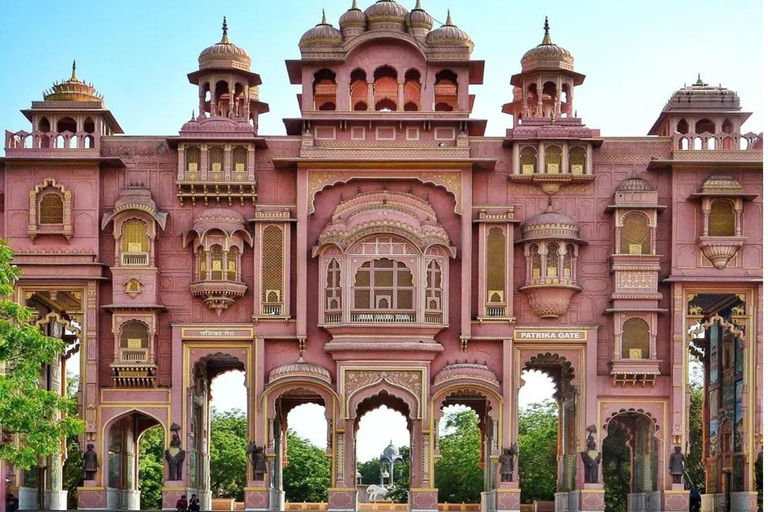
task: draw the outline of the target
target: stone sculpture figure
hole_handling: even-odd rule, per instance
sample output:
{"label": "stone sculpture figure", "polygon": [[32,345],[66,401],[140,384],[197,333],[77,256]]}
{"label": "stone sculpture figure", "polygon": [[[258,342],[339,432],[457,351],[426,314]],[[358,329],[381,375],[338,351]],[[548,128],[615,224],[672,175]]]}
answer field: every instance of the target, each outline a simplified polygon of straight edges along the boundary
{"label": "stone sculpture figure", "polygon": [[669,472],[672,477],[672,483],[678,484],[682,482],[682,477],[684,470],[684,456],[681,452],[681,446],[675,446],[674,449],[675,451],[670,455],[669,462]]}
{"label": "stone sculpture figure", "polygon": [[514,460],[512,454],[510,453],[510,449],[504,448],[502,451],[502,455],[499,456],[500,471],[501,477],[501,482],[512,482],[513,478],[513,468]]}
{"label": "stone sculpture figure", "polygon": [[178,434],[178,431],[181,427],[174,423],[171,427],[172,432],[173,432],[169,448],[165,450],[165,458],[168,464],[168,480],[182,480],[182,464],[185,458],[185,451],[181,447],[181,440]]}
{"label": "stone sculpture figure", "polygon": [[592,433],[597,431],[594,426],[591,426],[587,429],[590,433],[587,439],[587,450],[580,453],[584,465],[585,475],[584,479],[585,483],[598,483],[598,470],[601,459],[601,454],[597,449],[596,441]]}
{"label": "stone sculpture figure", "polygon": [[94,480],[97,471],[99,466],[97,453],[94,450],[94,446],[92,443],[88,443],[86,453],[85,451],[83,455],[83,468],[85,475],[85,480]]}
{"label": "stone sculpture figure", "polygon": [[256,445],[253,441],[250,441],[247,450],[251,462],[253,475],[253,479],[260,481],[264,479],[264,476],[267,470],[266,455],[264,452],[264,447]]}

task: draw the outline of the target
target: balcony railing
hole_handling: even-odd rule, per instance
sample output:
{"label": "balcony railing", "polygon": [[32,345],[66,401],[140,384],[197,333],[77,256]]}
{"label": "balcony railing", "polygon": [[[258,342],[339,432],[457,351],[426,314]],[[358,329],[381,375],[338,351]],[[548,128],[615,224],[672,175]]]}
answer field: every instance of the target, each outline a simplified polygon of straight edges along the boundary
{"label": "balcony railing", "polygon": [[68,131],[58,132],[42,132],[38,131],[28,132],[24,131],[14,132],[6,131],[5,144],[6,150],[32,150],[83,149],[97,149],[100,138],[99,134],[88,132],[72,132]]}
{"label": "balcony railing", "polygon": [[425,323],[432,324],[443,324],[443,316],[442,312],[425,312]]}
{"label": "balcony railing", "polygon": [[494,305],[486,305],[485,310],[485,316],[490,317],[506,317],[506,313],[507,309],[506,305],[492,304]]}
{"label": "balcony railing", "polygon": [[284,305],[281,303],[262,303],[262,316],[283,316],[283,311]]}
{"label": "balcony railing", "polygon": [[350,315],[351,322],[356,323],[412,323],[416,322],[416,311],[399,311],[393,310],[391,311],[352,311]]}
{"label": "balcony railing", "polygon": [[149,259],[149,254],[145,252],[140,253],[122,253],[122,266],[147,266]]}
{"label": "balcony railing", "polygon": [[120,348],[120,361],[133,363],[140,362],[148,362],[148,349],[124,349]]}

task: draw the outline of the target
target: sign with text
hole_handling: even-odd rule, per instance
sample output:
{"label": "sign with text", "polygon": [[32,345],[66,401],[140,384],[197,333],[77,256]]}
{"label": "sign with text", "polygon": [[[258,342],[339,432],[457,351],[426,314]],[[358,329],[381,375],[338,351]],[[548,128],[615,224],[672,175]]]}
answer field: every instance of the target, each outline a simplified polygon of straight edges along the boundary
{"label": "sign with text", "polygon": [[587,340],[587,330],[551,329],[516,328],[514,332],[514,341],[557,341],[561,342],[576,341],[582,342]]}
{"label": "sign with text", "polygon": [[183,327],[181,333],[182,339],[187,340],[252,340],[254,337],[253,327],[214,326],[202,327]]}

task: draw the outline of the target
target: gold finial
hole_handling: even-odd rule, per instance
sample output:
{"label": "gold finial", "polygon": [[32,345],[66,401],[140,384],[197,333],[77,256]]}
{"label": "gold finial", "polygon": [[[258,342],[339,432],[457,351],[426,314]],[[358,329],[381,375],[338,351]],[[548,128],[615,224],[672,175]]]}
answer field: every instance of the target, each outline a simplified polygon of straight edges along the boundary
{"label": "gold finial", "polygon": [[223,17],[222,32],[222,38],[220,42],[221,43],[225,44],[229,44],[228,33],[228,28],[226,16]]}
{"label": "gold finial", "polygon": [[79,81],[76,74],[76,60],[73,60],[72,67],[72,72],[71,76],[70,81]]}
{"label": "gold finial", "polygon": [[454,25],[452,19],[450,9],[448,9],[447,16],[446,20],[445,25],[449,26],[453,26]]}
{"label": "gold finial", "polygon": [[548,17],[545,17],[545,22],[544,27],[545,33],[541,45],[551,45],[553,44],[549,33],[550,28],[548,20]]}
{"label": "gold finial", "polygon": [[326,14],[324,9],[322,9],[322,16],[321,25],[327,25],[327,19]]}

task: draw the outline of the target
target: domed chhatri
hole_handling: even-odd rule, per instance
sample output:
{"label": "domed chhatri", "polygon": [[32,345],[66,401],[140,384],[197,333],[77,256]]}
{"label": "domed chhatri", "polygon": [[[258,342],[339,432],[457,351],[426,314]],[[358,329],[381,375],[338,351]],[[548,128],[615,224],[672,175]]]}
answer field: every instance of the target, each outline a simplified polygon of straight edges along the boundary
{"label": "domed chhatri", "polygon": [[349,31],[355,32],[357,34],[364,32],[366,27],[367,21],[366,15],[359,8],[357,0],[353,0],[352,7],[342,15],[339,20],[339,26],[346,37]]}
{"label": "domed chhatri", "polygon": [[417,0],[414,8],[410,13],[407,19],[407,22],[414,33],[418,33],[420,31],[428,32],[432,30],[434,21],[431,15],[424,10],[422,6],[421,0]]}
{"label": "domed chhatri", "polygon": [[99,102],[103,101],[103,97],[97,93],[93,85],[84,82],[78,79],[76,72],[76,61],[72,62],[72,73],[70,79],[60,82],[55,82],[51,89],[43,92],[44,101],[61,101],[84,102],[95,101]]}
{"label": "domed chhatri", "polygon": [[218,68],[234,68],[249,71],[251,64],[251,59],[247,52],[229,41],[228,34],[228,27],[226,17],[224,17],[222,27],[222,36],[221,41],[203,50],[198,57],[199,69]]}
{"label": "domed chhatri", "polygon": [[291,379],[303,378],[318,379],[330,385],[332,381],[330,373],[327,369],[317,364],[307,362],[300,356],[296,362],[287,364],[277,367],[270,371],[268,379],[269,385],[281,379]]}
{"label": "domed chhatri", "polygon": [[460,29],[454,24],[449,9],[445,24],[438,28],[430,32],[427,36],[427,42],[433,45],[456,46],[465,46],[471,49],[475,46],[468,33]]}
{"label": "domed chhatri", "polygon": [[616,190],[618,192],[651,192],[655,189],[645,180],[634,174],[632,176],[626,179],[620,183]]}
{"label": "domed chhatri", "polygon": [[522,71],[525,72],[537,69],[564,69],[569,71],[573,71],[574,58],[572,54],[567,50],[553,43],[549,31],[550,30],[548,18],[545,18],[545,23],[544,27],[545,33],[541,44],[525,53],[521,60]]}
{"label": "domed chhatri", "polygon": [[366,9],[365,13],[368,23],[369,30],[385,30],[404,31],[405,27],[406,18],[409,14],[408,9],[393,0],[378,0],[377,2]]}
{"label": "domed chhatri", "polygon": [[551,199],[545,211],[526,220],[521,224],[522,240],[538,240],[554,238],[579,241],[579,228],[575,220],[567,214],[553,211]]}
{"label": "domed chhatri", "polygon": [[299,47],[302,48],[309,46],[317,46],[336,45],[343,42],[343,35],[341,31],[337,29],[327,22],[327,17],[323,9],[321,22],[311,29],[303,34],[299,42]]}

